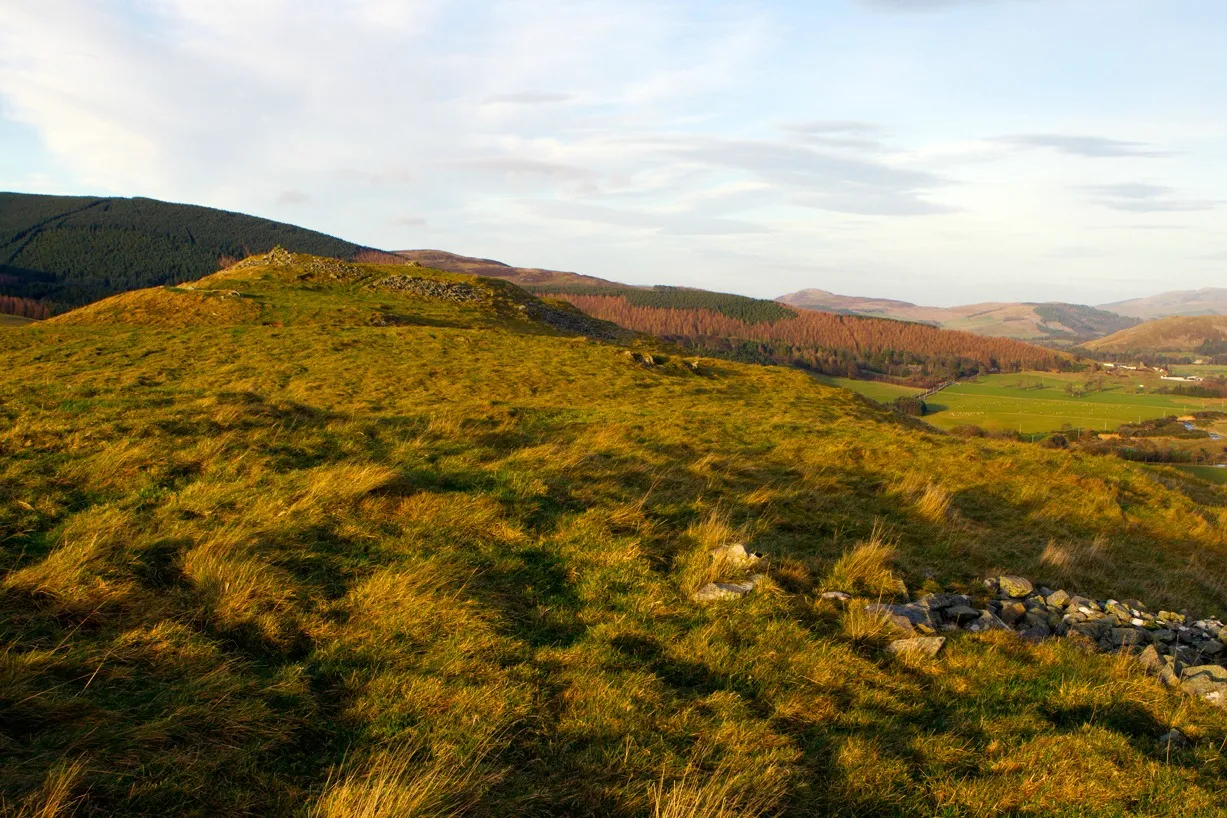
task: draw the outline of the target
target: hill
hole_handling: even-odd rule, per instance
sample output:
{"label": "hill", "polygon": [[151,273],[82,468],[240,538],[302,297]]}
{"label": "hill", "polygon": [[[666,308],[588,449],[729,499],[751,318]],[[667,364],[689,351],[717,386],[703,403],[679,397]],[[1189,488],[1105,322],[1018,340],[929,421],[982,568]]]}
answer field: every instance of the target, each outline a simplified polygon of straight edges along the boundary
{"label": "hill", "polygon": [[1163,353],[1191,353],[1212,356],[1227,352],[1227,316],[1175,316],[1154,320],[1086,344],[1086,349],[1096,352],[1132,355],[1145,355]]}
{"label": "hill", "polygon": [[993,337],[1004,337],[1031,341],[1068,342],[1099,337],[1135,325],[1137,321],[1102,309],[1059,302],[1033,303],[983,303],[944,308],[921,306],[897,300],[844,296],[817,289],[807,289],[779,297],[778,301],[798,308],[873,316],[928,323],[947,329],[958,330]]}
{"label": "hill", "polygon": [[458,273],[462,273],[509,280],[523,287],[590,287],[625,286],[603,279],[576,273],[530,268],[515,267],[493,260],[469,257],[438,250],[403,250],[393,254],[428,267]]}
{"label": "hill", "polygon": [[692,349],[742,360],[797,365],[826,375],[856,377],[884,376],[932,382],[984,372],[1067,368],[1073,361],[1068,355],[1010,339],[985,337],[920,324],[855,315],[793,309],[776,302],[697,290],[658,287],[649,289],[611,288],[588,290],[553,288],[547,290],[593,316],[639,332],[649,333]]}
{"label": "hill", "polygon": [[1127,316],[1148,320],[1172,316],[1219,315],[1227,315],[1227,288],[1205,288],[1197,290],[1177,291],[1166,292],[1153,296],[1104,304],[1099,308]]}
{"label": "hill", "polygon": [[366,249],[343,240],[295,226],[233,212],[143,198],[106,198],[0,193],[0,295],[33,300],[61,308],[77,306],[120,292],[168,283],[191,281],[216,271],[221,264],[280,246],[296,251],[351,259]]}
{"label": "hill", "polygon": [[[1226,494],[1178,473],[998,440],[964,440],[930,431],[794,370],[707,359],[684,366],[673,350],[592,321],[497,279],[270,253],[183,287],[145,289],[0,335],[0,657],[0,807],[9,814],[330,816],[473,815],[1217,815],[1227,791],[1227,712],[1169,689],[1129,657],[1096,653],[1076,637],[1029,642],[1011,631],[951,631],[936,657],[884,652],[895,623],[863,607],[910,589],[962,589],[984,607],[983,575],[1019,572],[1089,594],[1217,615],[1227,609]],[[718,603],[695,598],[709,580],[732,578],[737,543],[769,557],[746,597]],[[858,595],[843,608],[820,595],[833,587]],[[1176,726],[1190,744],[1163,739]]]}

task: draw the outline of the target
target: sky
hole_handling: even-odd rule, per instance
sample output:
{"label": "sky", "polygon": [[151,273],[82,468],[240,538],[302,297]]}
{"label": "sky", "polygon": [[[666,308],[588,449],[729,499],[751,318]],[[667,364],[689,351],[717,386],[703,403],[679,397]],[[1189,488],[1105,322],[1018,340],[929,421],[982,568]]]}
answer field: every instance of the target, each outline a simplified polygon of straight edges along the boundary
{"label": "sky", "polygon": [[0,189],[25,192],[141,196],[220,207],[298,224],[385,250],[431,248],[637,283],[666,283],[771,297],[806,288],[940,305],[1013,300],[1103,303],[1175,289],[1227,286],[1227,2],[1216,0],[763,0],[756,2],[592,0],[0,0]]}

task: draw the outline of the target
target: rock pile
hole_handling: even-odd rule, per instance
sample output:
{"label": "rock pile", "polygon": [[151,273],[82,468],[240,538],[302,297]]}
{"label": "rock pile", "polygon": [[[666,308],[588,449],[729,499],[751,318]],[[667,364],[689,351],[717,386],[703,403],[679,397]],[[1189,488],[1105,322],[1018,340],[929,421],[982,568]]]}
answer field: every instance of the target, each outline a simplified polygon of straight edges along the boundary
{"label": "rock pile", "polygon": [[[979,607],[970,595],[951,593],[928,593],[906,603],[868,605],[865,610],[885,616],[910,638],[899,640],[899,650],[911,649],[917,638],[932,638],[943,632],[1011,630],[1032,641],[1061,636],[1080,639],[1103,651],[1135,653],[1142,663],[1165,682],[1227,708],[1227,652],[1224,648],[1225,627],[1218,619],[1190,620],[1186,612],[1150,611],[1138,600],[1095,599],[1035,585],[1023,577],[1003,576],[984,581],[990,598]],[[827,591],[823,598],[848,602],[849,596],[841,591]],[[935,654],[942,646],[929,644],[925,648]]]}
{"label": "rock pile", "polygon": [[709,554],[718,572],[748,577],[739,581],[718,581],[707,583],[693,594],[694,601],[703,602],[740,598],[754,590],[767,576],[767,562],[763,554],[755,552],[748,552],[742,544],[736,544],[714,550]]}
{"label": "rock pile", "polygon": [[400,275],[385,277],[375,283],[376,287],[404,292],[424,298],[462,303],[482,302],[485,298],[484,294],[476,288],[463,282],[452,283],[423,278]]}

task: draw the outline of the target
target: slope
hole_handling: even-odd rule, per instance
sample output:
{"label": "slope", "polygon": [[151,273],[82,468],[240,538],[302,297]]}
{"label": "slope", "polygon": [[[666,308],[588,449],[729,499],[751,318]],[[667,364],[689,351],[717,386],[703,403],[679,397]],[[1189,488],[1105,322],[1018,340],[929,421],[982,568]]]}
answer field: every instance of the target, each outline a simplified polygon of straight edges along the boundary
{"label": "slope", "polygon": [[[881,623],[817,599],[833,581],[864,594],[892,593],[894,578],[972,589],[983,575],[1008,570],[1096,594],[1215,614],[1225,610],[1227,496],[1123,463],[995,440],[963,441],[909,424],[794,370],[703,360],[695,371],[661,348],[648,357],[525,314],[556,309],[503,282],[420,270],[271,255],[182,287],[125,296],[73,315],[0,333],[0,680],[0,808],[12,814],[350,816],[473,815],[1218,815],[1227,792],[1227,715],[1197,699],[1180,699],[1126,658],[1092,654],[1068,639],[1029,644],[1012,633],[954,634],[935,660],[891,659],[878,649]],[[740,602],[701,606],[689,594],[712,575],[711,549],[737,541],[771,555],[770,579]],[[1173,750],[1158,740],[1173,725],[1193,742]],[[251,307],[213,316],[211,300]],[[200,306],[180,316],[175,298]]]}
{"label": "slope", "polygon": [[232,212],[141,198],[67,197],[0,192],[0,295],[37,299],[64,307],[81,305],[115,293],[172,282],[192,281],[217,270],[222,259],[236,259],[280,245],[295,251],[349,258],[364,250],[357,245],[299,227]]}
{"label": "slope", "polygon": [[827,375],[857,377],[880,375],[935,381],[995,371],[1018,371],[1024,369],[1060,370],[1073,364],[1069,355],[1010,339],[986,337],[940,329],[924,324],[807,310],[795,311],[776,302],[676,288],[645,290],[552,291],[590,315],[637,331],[650,333],[710,354],[719,354],[742,360],[798,365]]}
{"label": "slope", "polygon": [[780,297],[776,300],[798,308],[873,316],[929,323],[947,329],[964,331],[982,335],[1036,341],[1069,342],[1100,337],[1136,324],[1137,320],[1093,307],[1057,302],[1033,303],[983,303],[949,307],[929,307],[896,300],[845,296],[816,289],[807,289]]}
{"label": "slope", "polygon": [[1219,354],[1227,350],[1227,316],[1176,316],[1158,319],[1086,344],[1087,349],[1096,352],[1143,355],[1161,353],[1200,353],[1208,355]]}
{"label": "slope", "polygon": [[457,273],[464,273],[494,278],[504,278],[524,287],[559,286],[582,287],[622,286],[600,278],[575,273],[531,268],[514,267],[494,260],[469,257],[438,250],[397,250],[396,255],[429,267]]}
{"label": "slope", "polygon": [[1214,314],[1227,316],[1227,288],[1204,288],[1196,290],[1172,291],[1148,297],[1115,302],[1101,305],[1101,309],[1136,318],[1147,320],[1173,316],[1188,316]]}

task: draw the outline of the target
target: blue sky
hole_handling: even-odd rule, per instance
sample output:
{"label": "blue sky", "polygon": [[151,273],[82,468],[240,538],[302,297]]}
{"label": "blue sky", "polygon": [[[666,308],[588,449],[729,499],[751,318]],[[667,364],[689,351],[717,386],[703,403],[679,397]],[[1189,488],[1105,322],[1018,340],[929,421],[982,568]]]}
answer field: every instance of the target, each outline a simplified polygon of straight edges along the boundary
{"label": "blue sky", "polygon": [[1219,0],[831,0],[753,3],[501,0],[495,3],[400,0],[0,0],[0,190],[137,195],[210,205],[285,220],[390,250],[429,247],[641,283],[672,283],[769,296],[809,287],[943,305],[993,300],[1064,300],[1099,303],[1171,289],[1227,285],[1227,4]]}

